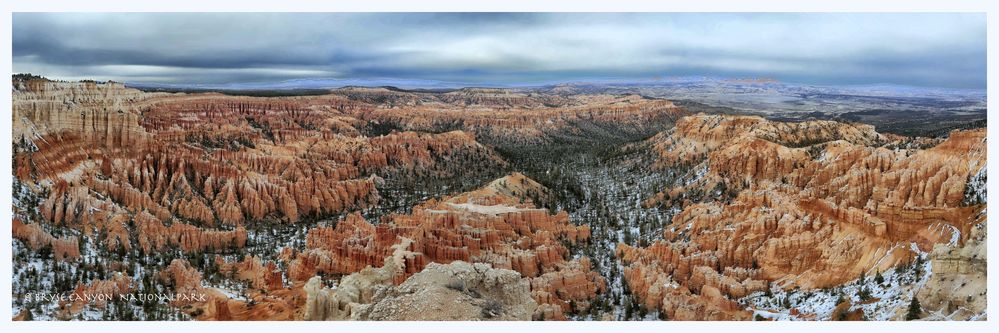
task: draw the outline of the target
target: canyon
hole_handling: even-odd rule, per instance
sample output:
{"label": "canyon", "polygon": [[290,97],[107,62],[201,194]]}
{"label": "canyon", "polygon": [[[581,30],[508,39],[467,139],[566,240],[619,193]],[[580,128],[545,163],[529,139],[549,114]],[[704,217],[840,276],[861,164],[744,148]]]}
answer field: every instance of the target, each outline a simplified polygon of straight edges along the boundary
{"label": "canyon", "polygon": [[[68,82],[15,76],[13,98],[14,319],[131,320],[902,320],[912,299],[922,303],[920,318],[931,320],[985,320],[986,167],[987,143],[985,128],[958,129],[933,138],[880,133],[870,124],[817,120],[783,122],[750,115],[696,113],[669,100],[641,95],[548,90],[468,88],[434,92],[382,87],[344,87],[319,95],[260,97],[218,92],[196,93],[145,92],[116,82]],[[85,295],[158,294],[193,295],[169,299],[87,302]],[[81,296],[59,301],[24,301],[22,295],[41,291]]]}
{"label": "canyon", "polygon": [[[709,319],[746,319],[750,313],[732,301],[771,289],[827,289],[853,280],[858,276],[880,274],[933,250],[936,245],[963,246],[968,240],[971,229],[984,226],[983,206],[964,202],[968,179],[985,169],[985,131],[953,131],[948,138],[927,149],[885,148],[889,146],[906,146],[909,139],[875,133],[873,127],[821,121],[781,124],[754,117],[693,116],[680,120],[674,131],[649,139],[663,165],[686,164],[695,175],[685,184],[662,192],[644,203],[648,205],[678,205],[682,208],[661,240],[645,248],[620,246],[618,254],[627,264],[626,279],[634,290],[648,290],[638,295],[647,307],[665,308],[670,317],[691,320],[707,315]],[[710,199],[693,202],[689,198],[698,194]]]}

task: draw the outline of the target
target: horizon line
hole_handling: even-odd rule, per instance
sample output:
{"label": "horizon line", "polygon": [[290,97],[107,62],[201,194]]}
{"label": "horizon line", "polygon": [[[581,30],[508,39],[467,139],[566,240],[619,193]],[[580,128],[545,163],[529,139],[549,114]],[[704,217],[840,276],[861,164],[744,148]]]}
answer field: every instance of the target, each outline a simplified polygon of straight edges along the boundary
{"label": "horizon line", "polygon": [[[335,77],[299,78],[270,81],[216,83],[172,83],[143,81],[80,79],[53,77],[28,72],[12,73],[12,75],[34,75],[51,81],[72,82],[92,81],[121,83],[127,86],[142,88],[221,90],[226,91],[257,90],[337,89],[351,87],[366,87],[370,88],[387,87],[415,90],[478,88],[502,89],[533,88],[566,85],[623,85],[692,82],[716,82],[749,85],[764,85],[771,84],[823,88],[844,88],[885,87],[910,88],[945,91],[987,92],[987,88],[929,86],[886,82],[846,84],[823,84],[786,81],[768,77],[728,77],[705,75],[654,76],[647,78],[600,77],[580,79],[524,81],[499,83],[459,81],[415,78],[373,77],[339,78]],[[316,87],[305,87],[287,86],[296,83],[317,83]],[[425,86],[398,84],[404,82],[425,84]],[[336,81],[357,81],[336,86]],[[326,86],[321,84],[325,81],[329,81]]]}

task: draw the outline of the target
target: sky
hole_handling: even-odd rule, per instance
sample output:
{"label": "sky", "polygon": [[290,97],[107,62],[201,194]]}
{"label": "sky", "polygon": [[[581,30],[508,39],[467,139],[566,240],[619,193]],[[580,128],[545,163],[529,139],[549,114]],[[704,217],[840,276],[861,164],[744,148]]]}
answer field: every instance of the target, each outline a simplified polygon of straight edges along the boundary
{"label": "sky", "polygon": [[510,84],[576,82],[605,79],[626,80],[699,76],[740,79],[761,78],[815,85],[891,84],[934,87],[984,89],[986,84],[986,17],[980,13],[777,13],[748,14],[718,13],[13,13],[13,71],[67,80],[112,80],[131,83],[190,84],[253,83],[308,79],[379,79],[437,80],[473,84]]}

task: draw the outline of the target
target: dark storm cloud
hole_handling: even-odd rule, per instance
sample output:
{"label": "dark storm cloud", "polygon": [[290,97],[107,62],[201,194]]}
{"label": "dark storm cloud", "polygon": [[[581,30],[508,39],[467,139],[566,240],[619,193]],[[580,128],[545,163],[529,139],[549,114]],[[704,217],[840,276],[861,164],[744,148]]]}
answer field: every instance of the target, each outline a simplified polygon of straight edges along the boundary
{"label": "dark storm cloud", "polygon": [[983,88],[985,84],[986,43],[984,14],[677,14],[391,13],[320,14],[310,13],[14,13],[13,20],[14,70],[67,79],[112,79],[129,82],[194,83],[229,83],[270,81],[303,78],[389,78],[443,80],[473,83],[512,83],[568,81],[607,78],[642,79],[660,76],[688,75],[734,77],[765,77],[805,83],[832,84],[892,83],[930,86]]}

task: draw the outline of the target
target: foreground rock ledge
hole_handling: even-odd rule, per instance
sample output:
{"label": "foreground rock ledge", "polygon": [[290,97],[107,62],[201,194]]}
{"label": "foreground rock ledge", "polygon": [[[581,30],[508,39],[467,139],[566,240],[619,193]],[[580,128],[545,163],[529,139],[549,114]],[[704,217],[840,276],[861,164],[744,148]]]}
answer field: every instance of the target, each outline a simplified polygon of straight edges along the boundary
{"label": "foreground rock ledge", "polygon": [[369,268],[345,277],[339,286],[332,288],[321,287],[322,281],[318,276],[310,279],[304,288],[307,296],[305,320],[530,320],[538,305],[532,298],[528,281],[515,271],[506,269],[495,269],[487,264],[456,261],[449,264],[430,263],[424,270],[410,277],[402,285],[395,286],[391,285],[392,271],[399,267],[388,261],[382,268]]}

